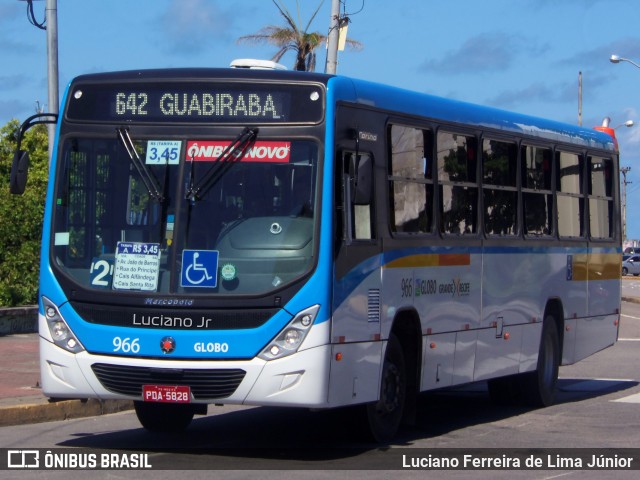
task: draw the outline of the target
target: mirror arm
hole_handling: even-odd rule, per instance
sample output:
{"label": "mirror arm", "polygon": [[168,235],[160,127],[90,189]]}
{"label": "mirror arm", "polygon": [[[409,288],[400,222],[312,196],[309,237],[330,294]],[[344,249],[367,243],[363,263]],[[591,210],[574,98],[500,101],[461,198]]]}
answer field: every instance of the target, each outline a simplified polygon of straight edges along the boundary
{"label": "mirror arm", "polygon": [[48,113],[40,113],[31,116],[26,119],[22,124],[18,132],[16,152],[20,151],[21,144],[24,134],[32,127],[39,124],[53,124],[57,123],[58,118],[58,114]]}

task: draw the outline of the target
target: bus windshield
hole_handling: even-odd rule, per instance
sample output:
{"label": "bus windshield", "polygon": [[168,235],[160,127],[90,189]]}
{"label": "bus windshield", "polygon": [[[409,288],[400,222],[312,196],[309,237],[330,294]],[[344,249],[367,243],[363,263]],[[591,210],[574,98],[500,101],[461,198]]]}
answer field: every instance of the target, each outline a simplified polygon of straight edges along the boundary
{"label": "bus windshield", "polygon": [[[71,136],[64,139],[57,178],[52,245],[54,271],[86,289],[130,292],[265,295],[293,281],[311,269],[315,224],[314,219],[318,153],[318,143],[309,140],[265,139],[258,137],[238,148],[242,153],[228,153],[234,139],[142,137],[120,128],[115,135],[102,137]],[[207,186],[195,195],[189,190],[204,180]]]}

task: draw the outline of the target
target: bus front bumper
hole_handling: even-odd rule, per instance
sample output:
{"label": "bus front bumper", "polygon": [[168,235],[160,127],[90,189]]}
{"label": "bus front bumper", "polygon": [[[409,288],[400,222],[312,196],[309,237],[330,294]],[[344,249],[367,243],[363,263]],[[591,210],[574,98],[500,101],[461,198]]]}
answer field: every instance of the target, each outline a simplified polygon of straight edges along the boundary
{"label": "bus front bumper", "polygon": [[[140,368],[158,369],[169,372],[174,369],[178,372],[186,370],[237,369],[244,371],[244,376],[234,392],[223,398],[205,398],[191,399],[195,403],[294,406],[317,408],[327,407],[331,346],[325,345],[310,348],[276,360],[266,361],[256,358],[244,361],[205,361],[144,359],[132,357],[120,357],[91,354],[85,351],[75,354],[66,351],[40,336],[40,366],[43,395],[54,398],[87,398],[133,400],[142,400],[142,395],[124,395],[106,388],[96,375],[92,366],[98,364],[106,366]],[[154,380],[154,384],[171,385],[170,381]]]}

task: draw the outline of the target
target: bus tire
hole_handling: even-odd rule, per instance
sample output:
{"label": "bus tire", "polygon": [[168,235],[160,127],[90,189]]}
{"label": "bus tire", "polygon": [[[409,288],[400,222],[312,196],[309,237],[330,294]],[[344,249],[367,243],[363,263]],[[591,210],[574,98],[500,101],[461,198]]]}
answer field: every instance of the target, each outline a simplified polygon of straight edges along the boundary
{"label": "bus tire", "polygon": [[138,420],[145,429],[152,432],[171,433],[176,433],[185,430],[191,422],[195,413],[195,409],[190,405],[186,405],[166,403],[158,403],[138,401],[134,401],[134,407]]}
{"label": "bus tire", "polygon": [[389,338],[384,358],[380,386],[380,396],[378,401],[365,406],[369,432],[373,440],[380,442],[387,442],[395,436],[402,420],[406,396],[407,381],[404,355],[401,343],[396,336],[392,333]]}
{"label": "bus tire", "polygon": [[523,400],[527,405],[535,407],[545,407],[553,404],[555,399],[560,361],[560,349],[559,336],[555,321],[553,316],[549,315],[544,319],[538,358],[537,367],[535,371],[521,375],[521,389],[523,396]]}

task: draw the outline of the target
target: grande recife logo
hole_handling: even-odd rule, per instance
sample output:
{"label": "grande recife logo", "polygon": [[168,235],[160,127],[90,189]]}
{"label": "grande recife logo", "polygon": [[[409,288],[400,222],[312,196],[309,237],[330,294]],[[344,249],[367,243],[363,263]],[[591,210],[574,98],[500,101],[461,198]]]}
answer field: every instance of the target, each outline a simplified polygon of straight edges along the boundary
{"label": "grande recife logo", "polygon": [[[279,141],[260,141],[254,143],[246,152],[240,161],[244,162],[287,163],[290,161],[291,142]],[[187,144],[187,161],[217,161],[231,142],[227,141],[189,141]]]}

